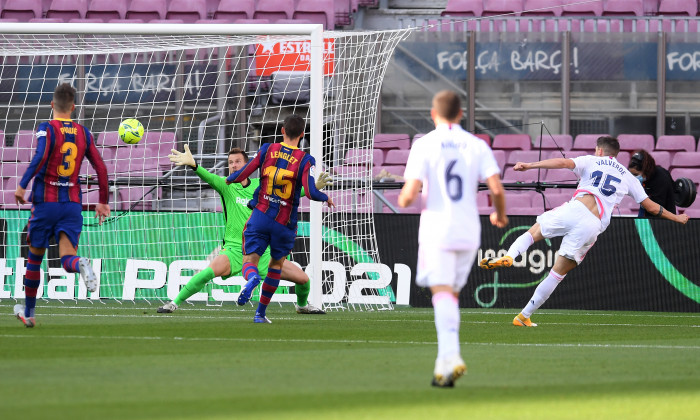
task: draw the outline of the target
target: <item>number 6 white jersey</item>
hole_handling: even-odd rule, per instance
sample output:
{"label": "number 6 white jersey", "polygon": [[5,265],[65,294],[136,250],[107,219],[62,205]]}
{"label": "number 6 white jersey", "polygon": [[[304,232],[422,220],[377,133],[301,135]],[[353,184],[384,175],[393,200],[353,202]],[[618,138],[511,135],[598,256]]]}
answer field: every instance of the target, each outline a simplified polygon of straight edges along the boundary
{"label": "number 6 white jersey", "polygon": [[638,204],[648,197],[639,181],[620,163],[613,157],[601,157],[588,155],[572,159],[576,165],[573,171],[580,179],[574,198],[586,194],[595,195],[601,217],[602,230],[605,230],[609,224],[614,207],[620,203],[625,195],[630,195]]}
{"label": "number 6 white jersey", "polygon": [[419,243],[448,250],[470,250],[479,248],[481,227],[476,201],[478,183],[495,174],[499,174],[500,170],[488,145],[456,124],[441,124],[434,130],[417,140],[412,146],[404,175],[404,179],[417,179],[423,182],[422,194],[424,207],[421,214],[419,233]]}

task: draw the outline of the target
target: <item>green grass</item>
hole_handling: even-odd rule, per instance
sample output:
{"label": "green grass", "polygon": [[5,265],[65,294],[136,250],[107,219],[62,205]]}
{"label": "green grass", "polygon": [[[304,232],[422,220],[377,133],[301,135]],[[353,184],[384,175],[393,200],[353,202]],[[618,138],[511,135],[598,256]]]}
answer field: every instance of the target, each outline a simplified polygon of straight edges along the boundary
{"label": "green grass", "polygon": [[[273,325],[252,324],[253,307],[240,310],[230,304],[222,308],[186,307],[169,316],[155,314],[155,307],[125,305],[53,304],[39,303],[37,328],[27,329],[10,315],[0,317],[0,419],[244,419],[462,419],[697,419],[700,412],[700,315],[569,311],[539,311],[533,319],[541,326],[528,329],[510,326],[515,311],[485,310],[462,310],[462,352],[470,370],[453,389],[434,389],[429,384],[437,348],[431,309],[399,309],[389,312],[332,312],[325,316],[297,316],[291,307],[272,304],[268,313]],[[0,313],[11,314],[11,300],[0,303]]]}

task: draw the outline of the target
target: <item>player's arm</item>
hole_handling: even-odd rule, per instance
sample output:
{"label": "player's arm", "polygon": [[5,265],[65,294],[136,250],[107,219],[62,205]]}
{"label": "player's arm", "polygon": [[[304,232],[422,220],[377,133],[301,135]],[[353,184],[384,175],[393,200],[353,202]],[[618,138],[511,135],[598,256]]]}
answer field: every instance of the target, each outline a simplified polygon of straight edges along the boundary
{"label": "player's arm", "polygon": [[229,175],[226,179],[226,184],[236,183],[240,183],[246,180],[255,170],[259,169],[262,164],[263,160],[271,143],[267,143],[262,145],[258,152],[252,159],[248,161],[244,167],[237,171]]}
{"label": "player's arm", "polygon": [[309,157],[303,167],[302,178],[302,184],[310,199],[316,201],[326,202],[330,208],[335,207],[333,201],[324,193],[320,191],[316,188],[316,182],[314,178],[312,169],[315,165],[315,161],[313,157]]}
{"label": "player's arm", "polygon": [[98,223],[102,224],[105,218],[110,216],[110,209],[108,203],[109,192],[107,168],[100,154],[96,147],[93,135],[88,132],[88,144],[86,152],[86,157],[97,173],[99,190],[99,202],[95,208],[95,214],[98,219]]}
{"label": "player's arm", "polygon": [[575,163],[572,159],[564,158],[555,158],[553,159],[548,159],[536,162],[529,163],[521,162],[517,162],[513,169],[516,171],[525,171],[531,169],[575,169]]}
{"label": "player's arm", "polygon": [[405,179],[405,183],[400,192],[398,199],[398,206],[402,208],[406,208],[415,202],[422,188],[422,181],[418,179]]}
{"label": "player's arm", "polygon": [[47,130],[49,130],[49,124],[47,123],[40,124],[36,134],[38,142],[36,151],[29,165],[21,179],[15,192],[15,199],[18,204],[26,204],[27,201],[24,198],[25,193],[29,183],[36,175],[46,163],[49,157],[50,147],[47,147],[52,140],[47,140]]}
{"label": "player's arm", "polygon": [[647,212],[650,215],[673,221],[678,223],[685,224],[688,220],[687,214],[677,215],[666,210],[659,204],[647,197],[640,204]]}
{"label": "player's arm", "polygon": [[225,180],[221,177],[208,171],[197,164],[190,150],[189,145],[184,145],[184,152],[180,152],[175,149],[171,149],[171,153],[168,157],[172,163],[178,166],[186,166],[192,169],[196,175],[220,194],[224,191],[226,184]]}
{"label": "player's arm", "polygon": [[494,174],[486,179],[486,183],[491,193],[492,201],[496,211],[490,215],[490,220],[492,224],[500,228],[507,226],[508,222],[508,218],[506,214],[505,201],[505,190],[501,182],[499,174]]}
{"label": "player's arm", "polygon": [[[327,186],[333,185],[332,178],[328,173],[322,172],[321,172],[317,178],[315,180],[315,185],[318,190],[322,190]],[[301,194],[299,194],[303,197],[307,196],[306,195],[305,188],[302,187]]]}

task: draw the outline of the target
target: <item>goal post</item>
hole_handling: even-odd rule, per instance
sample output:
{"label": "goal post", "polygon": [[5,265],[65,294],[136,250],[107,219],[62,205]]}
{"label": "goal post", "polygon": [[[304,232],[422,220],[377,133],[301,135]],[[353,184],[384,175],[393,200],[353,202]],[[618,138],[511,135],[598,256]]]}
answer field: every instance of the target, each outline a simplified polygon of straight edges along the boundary
{"label": "goal post", "polygon": [[[0,28],[0,97],[7,98],[7,106],[0,110],[0,132],[3,136],[0,218],[7,222],[0,225],[7,245],[0,259],[13,274],[1,277],[0,298],[21,298],[22,240],[29,206],[18,208],[7,199],[21,178],[36,145],[33,133],[39,123],[50,119],[50,94],[59,82],[69,81],[78,91],[76,120],[90,128],[108,166],[113,217],[101,228],[86,217],[79,252],[96,261],[100,269],[101,290],[90,296],[48,259],[43,263],[45,298],[138,300],[166,301],[220,249],[224,221],[216,192],[190,172],[172,167],[165,157],[172,146],[191,145],[201,166],[221,176],[227,175],[227,148],[237,145],[252,155],[263,142],[275,141],[282,119],[293,111],[307,118],[308,143],[301,146],[316,158],[318,168],[332,173],[337,183],[329,192],[339,208],[329,212],[318,203],[301,200],[299,238],[290,259],[304,266],[312,280],[311,302],[332,309],[389,309],[392,305],[391,273],[379,261],[372,209],[371,161],[374,126],[382,78],[395,46],[408,32],[324,32],[321,25],[123,24],[25,24],[5,23]],[[130,147],[115,140],[116,125],[125,118],[138,118],[147,129],[141,144]],[[219,280],[191,299],[213,302],[231,301],[240,280]],[[86,160],[81,168],[84,209],[94,205],[95,179]],[[293,301],[278,294],[277,301]]]}

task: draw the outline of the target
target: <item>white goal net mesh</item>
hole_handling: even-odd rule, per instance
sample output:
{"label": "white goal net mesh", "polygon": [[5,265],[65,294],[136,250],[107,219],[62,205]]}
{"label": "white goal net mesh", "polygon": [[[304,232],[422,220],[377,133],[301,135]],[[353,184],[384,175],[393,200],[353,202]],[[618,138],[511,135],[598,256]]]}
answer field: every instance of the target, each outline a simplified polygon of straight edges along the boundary
{"label": "white goal net mesh", "polygon": [[[97,292],[88,294],[77,276],[62,270],[56,245],[51,245],[42,265],[42,283],[38,297],[67,301],[76,299],[162,302],[174,298],[182,285],[220,251],[225,224],[220,196],[191,171],[173,167],[167,157],[172,148],[180,150],[188,143],[200,166],[221,176],[227,176],[227,150],[236,146],[253,155],[262,143],[280,141],[281,121],[293,112],[308,118],[310,110],[309,36],[118,35],[53,35],[0,34],[0,245],[0,299],[23,299],[22,279],[27,256],[26,233],[30,205],[16,206],[13,195],[36,150],[36,126],[52,118],[50,103],[55,86],[68,81],[77,89],[75,120],[91,130],[108,171],[112,217],[99,227],[91,212],[98,201],[97,174],[86,159],[80,168],[84,221],[78,254],[91,259],[101,283]],[[324,33],[323,122],[323,156],[316,156],[318,166],[332,174],[336,183],[327,191],[338,207],[333,211],[323,210],[323,304],[328,309],[390,309],[395,296],[390,283],[392,272],[382,272],[374,233],[371,175],[373,138],[381,81],[394,47],[407,33],[399,31],[371,33]],[[192,299],[215,304],[235,300],[243,280],[239,276],[226,280],[216,279]],[[290,259],[306,268],[309,261],[309,201],[302,199],[297,241]],[[136,117],[146,129],[142,141],[135,145],[123,144],[117,133],[120,121]],[[273,301],[294,302],[293,289],[281,287]],[[309,152],[308,119],[307,136],[300,147]]]}

